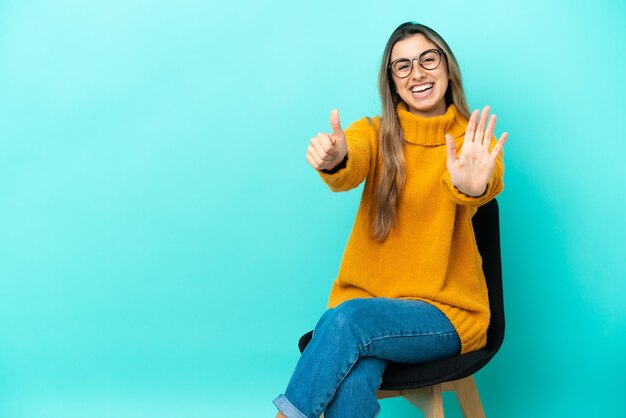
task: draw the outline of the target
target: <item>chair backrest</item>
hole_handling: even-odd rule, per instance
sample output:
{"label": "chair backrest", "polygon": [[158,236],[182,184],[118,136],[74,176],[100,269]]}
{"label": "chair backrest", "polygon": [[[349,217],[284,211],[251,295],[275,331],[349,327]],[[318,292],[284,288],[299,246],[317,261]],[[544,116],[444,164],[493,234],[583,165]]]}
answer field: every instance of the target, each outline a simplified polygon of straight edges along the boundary
{"label": "chair backrest", "polygon": [[478,248],[483,261],[482,265],[488,290],[491,318],[488,333],[487,348],[494,354],[501,346],[504,338],[505,324],[502,275],[499,218],[499,207],[496,198],[479,207],[473,218],[473,225]]}

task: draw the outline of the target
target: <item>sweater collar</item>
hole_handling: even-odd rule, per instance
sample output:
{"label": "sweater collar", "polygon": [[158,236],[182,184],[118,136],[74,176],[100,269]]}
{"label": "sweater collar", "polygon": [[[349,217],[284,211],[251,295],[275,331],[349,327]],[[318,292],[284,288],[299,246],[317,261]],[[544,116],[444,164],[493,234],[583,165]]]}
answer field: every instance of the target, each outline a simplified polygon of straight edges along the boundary
{"label": "sweater collar", "polygon": [[416,115],[408,111],[407,104],[400,100],[396,107],[398,117],[404,136],[405,141],[413,144],[429,146],[446,145],[445,134],[447,133],[457,138],[463,135],[466,129],[468,121],[459,112],[454,104],[449,105],[445,114],[433,117],[425,117]]}

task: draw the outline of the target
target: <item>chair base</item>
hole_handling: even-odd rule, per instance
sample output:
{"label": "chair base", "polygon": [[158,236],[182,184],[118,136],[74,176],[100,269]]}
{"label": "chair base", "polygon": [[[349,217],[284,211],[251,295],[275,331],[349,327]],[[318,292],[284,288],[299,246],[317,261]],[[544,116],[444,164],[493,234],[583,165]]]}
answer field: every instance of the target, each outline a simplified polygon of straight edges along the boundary
{"label": "chair base", "polygon": [[473,375],[465,378],[416,389],[388,391],[390,390],[381,390],[377,391],[377,398],[381,399],[400,396],[404,397],[424,413],[425,418],[444,418],[442,392],[455,391],[464,418],[485,418],[484,412]]}

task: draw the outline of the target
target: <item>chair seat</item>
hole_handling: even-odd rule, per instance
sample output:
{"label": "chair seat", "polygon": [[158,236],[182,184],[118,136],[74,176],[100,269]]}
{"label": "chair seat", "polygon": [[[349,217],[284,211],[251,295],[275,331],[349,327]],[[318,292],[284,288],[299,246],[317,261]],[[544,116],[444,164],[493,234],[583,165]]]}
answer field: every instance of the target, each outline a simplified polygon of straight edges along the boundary
{"label": "chair seat", "polygon": [[488,349],[482,349],[470,353],[433,361],[421,364],[404,364],[393,362],[389,362],[384,372],[380,390],[401,390],[417,388],[429,386],[443,382],[461,379],[472,375],[478,371],[488,363],[495,353]]}
{"label": "chair seat", "polygon": [[[499,349],[500,345],[495,346],[488,344],[485,348],[464,354],[424,363],[403,364],[389,361],[382,377],[381,390],[401,390],[425,387],[443,382],[461,379],[474,374],[487,364]],[[309,331],[301,337],[298,345],[302,353],[312,338],[313,331]]]}

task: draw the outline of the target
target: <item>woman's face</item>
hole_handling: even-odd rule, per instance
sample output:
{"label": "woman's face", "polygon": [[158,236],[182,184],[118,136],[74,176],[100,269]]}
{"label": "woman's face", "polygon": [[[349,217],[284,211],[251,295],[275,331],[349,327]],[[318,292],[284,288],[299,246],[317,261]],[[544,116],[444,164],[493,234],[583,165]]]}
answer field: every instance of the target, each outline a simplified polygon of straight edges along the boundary
{"label": "woman's face", "polygon": [[[420,65],[417,60],[412,61],[413,67],[410,74],[405,78],[399,78],[391,72],[396,91],[407,105],[410,112],[420,116],[427,117],[442,115],[446,113],[445,96],[449,80],[447,64],[445,57],[441,56],[441,61],[438,67],[432,70],[427,70]],[[394,62],[397,58],[415,58],[428,49],[438,49],[438,47],[430,41],[422,34],[415,34],[396,43],[392,48],[390,62]],[[433,85],[428,91],[420,92],[411,91],[415,88],[423,85]]]}

